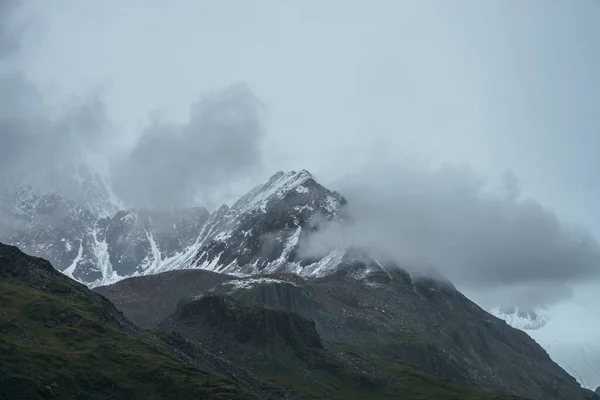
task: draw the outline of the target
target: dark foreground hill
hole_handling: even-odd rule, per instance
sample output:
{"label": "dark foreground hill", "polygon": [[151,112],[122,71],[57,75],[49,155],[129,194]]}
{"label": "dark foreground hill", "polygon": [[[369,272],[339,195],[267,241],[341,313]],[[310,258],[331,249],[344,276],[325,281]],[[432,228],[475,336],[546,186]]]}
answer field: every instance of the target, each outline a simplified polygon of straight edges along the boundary
{"label": "dark foreground hill", "polygon": [[[227,379],[218,374],[198,369],[191,358],[153,334],[142,330],[126,319],[108,300],[58,272],[47,261],[24,254],[15,247],[0,245],[0,399],[218,399],[287,398],[282,391],[247,374],[240,377],[245,384]],[[197,348],[209,361],[208,366],[221,365],[225,362]],[[236,371],[233,367],[224,372]]]}

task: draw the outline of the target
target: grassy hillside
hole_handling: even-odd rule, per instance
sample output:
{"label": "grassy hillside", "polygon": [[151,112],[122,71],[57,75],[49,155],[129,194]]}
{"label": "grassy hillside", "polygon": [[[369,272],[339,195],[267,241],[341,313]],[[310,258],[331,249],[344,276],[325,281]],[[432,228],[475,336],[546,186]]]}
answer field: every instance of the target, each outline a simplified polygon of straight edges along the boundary
{"label": "grassy hillside", "polygon": [[0,399],[35,399],[39,398],[80,399],[248,399],[257,397],[231,381],[197,369],[181,360],[168,346],[155,337],[134,327],[105,299],[53,270],[48,269],[49,264],[42,260],[26,256],[15,248],[0,245],[0,345]]}

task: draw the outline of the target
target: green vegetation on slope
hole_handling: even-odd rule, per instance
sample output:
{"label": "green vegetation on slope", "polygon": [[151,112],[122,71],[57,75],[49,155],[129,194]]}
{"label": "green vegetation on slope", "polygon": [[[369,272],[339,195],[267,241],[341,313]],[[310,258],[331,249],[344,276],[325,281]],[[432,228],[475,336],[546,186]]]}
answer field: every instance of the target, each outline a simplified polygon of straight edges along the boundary
{"label": "green vegetation on slope", "polygon": [[[333,360],[323,354],[322,358],[313,353],[310,371],[293,361],[288,363],[287,367],[279,366],[279,371],[264,369],[261,375],[273,383],[287,389],[291,394],[303,399],[323,400],[328,399],[363,400],[375,399],[406,400],[519,400],[516,397],[478,392],[417,371],[410,367],[378,354],[366,354],[344,346],[339,346],[339,350],[344,353],[344,358],[355,352],[361,360],[353,367],[344,362]],[[366,363],[375,368],[367,370],[361,369]]]}
{"label": "green vegetation on slope", "polygon": [[0,282],[0,399],[68,398],[73,399],[246,399],[255,397],[228,380],[198,370],[177,359],[162,342],[147,333],[136,330],[125,321],[121,321],[112,314],[117,312],[100,296],[66,282],[52,280],[45,284],[45,291],[26,286],[4,282]]}

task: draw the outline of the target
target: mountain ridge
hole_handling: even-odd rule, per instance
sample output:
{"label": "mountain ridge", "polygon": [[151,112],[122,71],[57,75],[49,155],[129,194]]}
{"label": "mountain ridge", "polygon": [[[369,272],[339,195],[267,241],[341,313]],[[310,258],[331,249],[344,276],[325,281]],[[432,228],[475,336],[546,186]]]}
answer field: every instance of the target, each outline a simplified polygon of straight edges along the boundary
{"label": "mountain ridge", "polygon": [[[374,290],[379,290],[402,270],[393,263],[380,261],[363,251],[343,242],[328,244],[317,252],[306,252],[311,235],[332,223],[345,223],[348,219],[344,209],[347,202],[343,196],[320,185],[307,170],[275,173],[266,183],[257,186],[238,199],[231,207],[224,205],[211,213],[202,208],[179,210],[120,210],[110,217],[99,218],[81,206],[57,193],[42,193],[30,187],[18,198],[4,197],[0,205],[3,211],[0,217],[0,239],[17,244],[36,255],[48,258],[65,274],[91,287],[105,286],[134,277],[145,276],[186,269],[210,271],[236,278],[262,275],[293,274],[305,279],[317,279],[335,275],[359,280]],[[403,271],[403,279],[410,282],[414,291],[419,286],[430,297],[435,291],[456,290],[451,284],[435,279],[413,276]],[[15,218],[22,229],[15,229],[11,224]]]}

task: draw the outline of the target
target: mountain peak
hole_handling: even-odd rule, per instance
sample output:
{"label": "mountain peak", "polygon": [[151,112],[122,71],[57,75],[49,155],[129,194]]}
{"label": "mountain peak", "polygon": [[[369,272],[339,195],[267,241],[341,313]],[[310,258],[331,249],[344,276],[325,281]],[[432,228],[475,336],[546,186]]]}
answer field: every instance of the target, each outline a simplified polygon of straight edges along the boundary
{"label": "mountain peak", "polygon": [[274,201],[280,200],[288,194],[295,191],[299,193],[307,193],[309,190],[307,186],[315,186],[323,190],[326,190],[314,180],[313,176],[307,170],[302,170],[298,172],[294,171],[286,172],[280,171],[273,175],[266,183],[259,185],[238,200],[231,208],[239,212],[249,212],[255,210],[266,212],[267,206]]}
{"label": "mountain peak", "polygon": [[276,173],[265,183],[256,187],[238,200],[227,213],[214,213],[204,227],[199,239],[198,254],[193,266],[199,268],[228,273],[250,274],[260,272],[272,272],[282,269],[302,270],[298,257],[298,248],[315,228],[315,221],[330,221],[337,217],[339,209],[347,202],[339,193],[329,190],[318,183],[307,170]]}
{"label": "mountain peak", "polygon": [[303,170],[297,171],[292,170],[288,172],[280,171],[276,172],[267,182],[267,186],[269,183],[277,181],[283,178],[288,180],[297,181],[310,179],[314,179],[312,174],[305,169],[301,169]]}

